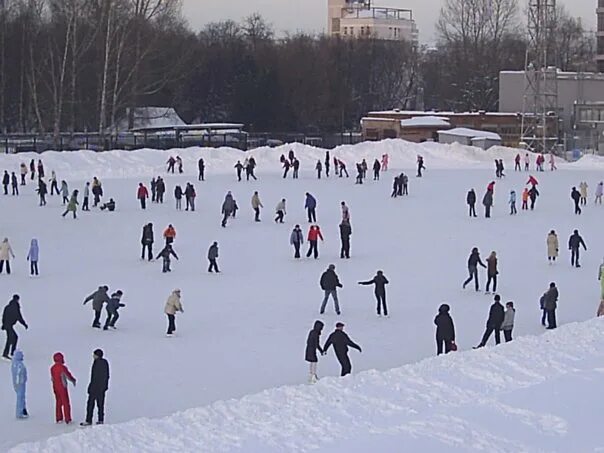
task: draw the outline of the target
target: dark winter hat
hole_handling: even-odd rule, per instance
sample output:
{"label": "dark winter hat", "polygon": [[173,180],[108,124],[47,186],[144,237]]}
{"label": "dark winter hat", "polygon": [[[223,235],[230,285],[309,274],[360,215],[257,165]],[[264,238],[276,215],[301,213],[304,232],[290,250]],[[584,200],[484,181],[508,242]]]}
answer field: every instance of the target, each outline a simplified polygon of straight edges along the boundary
{"label": "dark winter hat", "polygon": [[335,328],[341,328],[345,326],[344,323],[341,322],[337,322],[335,326],[337,327]]}
{"label": "dark winter hat", "polygon": [[335,270],[335,266],[334,264],[330,264],[328,267],[328,269],[333,270]]}
{"label": "dark winter hat", "polygon": [[450,310],[450,306],[447,304],[442,304],[439,308],[439,313],[448,313]]}
{"label": "dark winter hat", "polygon": [[501,298],[500,295],[496,294],[494,297],[494,300],[498,302],[502,299]]}
{"label": "dark winter hat", "polygon": [[103,358],[104,353],[103,350],[99,349],[97,349],[94,351],[94,355],[99,358]]}
{"label": "dark winter hat", "polygon": [[120,290],[116,291],[116,294],[120,296],[124,295],[122,294],[124,293]]}
{"label": "dark winter hat", "polygon": [[556,286],[557,285],[553,282],[550,283],[550,288],[555,288]]}
{"label": "dark winter hat", "polygon": [[574,232],[574,234],[578,234],[578,230],[575,229]]}
{"label": "dark winter hat", "polygon": [[20,298],[21,297],[17,294],[15,294],[12,296],[13,300],[19,300]]}

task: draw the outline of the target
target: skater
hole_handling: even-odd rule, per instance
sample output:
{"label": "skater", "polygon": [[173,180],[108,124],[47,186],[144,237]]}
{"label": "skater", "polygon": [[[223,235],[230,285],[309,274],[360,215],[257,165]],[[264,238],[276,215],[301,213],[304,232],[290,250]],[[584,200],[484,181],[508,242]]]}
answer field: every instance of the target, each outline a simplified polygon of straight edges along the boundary
{"label": "skater", "polygon": [[246,167],[246,180],[249,181],[250,177],[254,179],[254,180],[258,180],[257,179],[254,172],[255,172],[256,162],[254,158],[255,157],[250,157],[248,161],[248,163]]}
{"label": "skater", "polygon": [[182,174],[183,172],[183,162],[180,156],[177,156],[176,159],[179,174]]}
{"label": "skater", "polygon": [[335,310],[337,315],[341,315],[339,304],[337,292],[337,288],[343,288],[335,271],[335,265],[330,264],[328,268],[322,275],[320,281],[320,286],[324,293],[324,298],[321,307],[320,314],[324,314],[327,303],[329,296],[333,298]]}
{"label": "skater", "polygon": [[585,243],[583,239],[579,234],[578,230],[574,230],[573,234],[570,236],[568,246],[571,253],[571,266],[575,266],[577,268],[581,267],[579,262],[580,254],[580,246],[582,246],[586,252],[587,250]]}
{"label": "skater", "polygon": [[123,291],[119,290],[112,294],[112,295],[108,302],[106,307],[107,317],[104,325],[103,330],[108,330],[109,328],[116,329],[115,325],[119,317],[118,309],[126,305],[120,302],[123,295]]}
{"label": "skater", "polygon": [[559,243],[557,235],[555,230],[551,230],[547,236],[546,245],[547,243],[547,248],[548,260],[549,264],[555,263],[558,256],[559,250]]}
{"label": "skater", "polygon": [[154,239],[153,224],[149,223],[143,226],[141,242],[142,248],[141,256],[141,260],[145,260],[145,251],[147,251],[147,256],[148,261],[152,261],[153,257],[153,247]]}
{"label": "skater", "polygon": [[528,210],[528,206],[529,192],[528,188],[524,188],[522,195],[522,210]]}
{"label": "skater", "polygon": [[320,160],[317,160],[317,162],[315,168],[315,169],[317,173],[317,179],[321,179],[322,168],[322,164]]}
{"label": "skater", "polygon": [[379,318],[381,316],[382,310],[385,317],[389,317],[386,301],[386,290],[385,286],[389,283],[388,279],[383,275],[383,271],[378,270],[375,276],[371,280],[367,281],[358,282],[359,285],[375,285],[374,292],[377,303],[377,314]]}
{"label": "skater", "polygon": [[534,210],[535,205],[537,197],[540,195],[538,190],[534,184],[528,192],[529,197],[531,201],[530,210]]}
{"label": "skater", "polygon": [[241,178],[243,167],[243,166],[240,161],[237,161],[237,162],[234,167],[236,170],[238,182],[242,181],[242,176]]}
{"label": "skater", "polygon": [[156,181],[156,202],[159,203],[163,204],[164,200],[164,195],[166,191],[166,187],[163,178],[159,177],[158,177]]}
{"label": "skater", "polygon": [[150,186],[152,201],[152,203],[156,203],[157,201],[157,181],[155,178],[151,178],[153,179],[150,182]]}
{"label": "skater", "polygon": [[222,205],[222,211],[223,217],[221,225],[224,229],[226,227],[228,218],[233,214],[234,210],[235,203],[232,195],[230,191],[228,191],[225,197],[225,199]]}
{"label": "skater", "polygon": [[27,369],[23,361],[24,357],[22,351],[16,350],[13,356],[12,361],[11,370],[13,387],[16,394],[16,419],[26,419],[29,415],[26,406],[26,397]]}
{"label": "skater", "polygon": [[393,190],[391,196],[391,198],[395,198],[398,196],[399,192],[400,179],[399,176],[395,176],[393,182]]}
{"label": "skater", "polygon": [[93,177],[92,186],[93,202],[94,200],[93,207],[97,207],[100,202],[101,198],[103,195],[103,191],[101,182],[99,181],[97,177]]}
{"label": "skater", "polygon": [[510,205],[510,215],[515,215],[517,214],[516,203],[516,193],[513,189],[510,193],[509,203]]}
{"label": "skater", "polygon": [[339,161],[335,155],[333,158],[333,160],[335,176],[341,176],[339,170]]}
{"label": "skater", "polygon": [[31,159],[29,166],[30,173],[30,177],[32,181],[34,181],[36,173],[36,169],[35,160],[33,159]]}
{"label": "skater", "polygon": [[38,179],[38,185],[37,192],[39,196],[39,206],[45,206],[46,204],[46,196],[48,192],[47,185],[42,179]]}
{"label": "skater", "polygon": [[292,163],[293,172],[293,176],[292,174],[293,179],[298,179],[299,177],[299,171],[300,163],[298,159],[296,158],[295,157]]}
{"label": "skater", "polygon": [[30,244],[30,248],[27,255],[27,259],[30,263],[30,276],[38,276],[39,249],[38,240],[35,238],[33,238]]}
{"label": "skater", "polygon": [[580,194],[580,203],[583,207],[587,204],[588,190],[588,184],[585,182],[581,182],[579,186]]}
{"label": "skater", "polygon": [[200,158],[198,161],[198,180],[201,181],[205,181],[205,163],[203,158]]}
{"label": "skater", "polygon": [[357,174],[355,184],[363,184],[363,169],[361,164],[359,163],[356,164]]}
{"label": "skater", "polygon": [[235,199],[233,199],[233,208],[232,217],[235,218],[236,218],[236,213],[239,208],[238,209],[238,205]]}
{"label": "skater", "polygon": [[557,168],[555,164],[555,156],[553,152],[550,152],[549,156],[550,158],[550,171],[554,171],[558,169]]}
{"label": "skater", "polygon": [[187,211],[191,210],[191,212],[195,212],[195,203],[196,193],[195,189],[193,185],[189,183],[187,183],[185,190],[186,206],[185,210]]}
{"label": "skater", "polygon": [[331,162],[329,151],[326,151],[325,160],[325,169],[326,177],[329,177],[330,164]]}
{"label": "skater", "polygon": [[111,199],[106,203],[102,204],[100,207],[101,211],[105,211],[106,210],[109,212],[114,212],[116,207],[116,204],[113,198],[109,198]]}
{"label": "skater", "polygon": [[3,187],[4,191],[4,195],[8,195],[8,187],[10,183],[10,176],[8,172],[8,171],[5,170],[3,175],[2,182]]}
{"label": "skater", "polygon": [[498,163],[499,165],[499,170],[500,178],[501,178],[505,177],[504,170],[505,172],[504,162],[503,164],[503,159],[500,159]]}
{"label": "skater", "polygon": [[276,213],[275,223],[284,223],[284,217],[286,214],[286,200],[284,197],[277,205],[275,209]]}
{"label": "skater", "polygon": [[99,286],[99,287],[96,291],[88,296],[84,301],[83,305],[85,305],[90,301],[92,301],[92,308],[95,313],[92,328],[101,328],[100,320],[104,303],[109,303],[109,297],[107,293],[109,289],[107,285]]}
{"label": "skater", "polygon": [[140,203],[141,209],[145,210],[146,208],[146,201],[149,197],[147,188],[144,186],[142,182],[138,185],[137,197]]}
{"label": "skater", "polygon": [[506,303],[506,309],[503,322],[501,328],[504,334],[504,338],[506,343],[512,341],[512,333],[514,325],[515,313],[514,302],[510,301]]}
{"label": "skater", "polygon": [[350,258],[350,238],[352,231],[350,222],[346,221],[342,221],[339,226],[341,243],[341,247],[340,258],[343,259],[345,258],[348,259]]}
{"label": "skater", "polygon": [[183,191],[181,186],[180,185],[176,185],[174,192],[174,196],[176,201],[176,210],[182,210],[182,201]]}
{"label": "skater", "polygon": [[176,236],[176,232],[175,229],[172,224],[169,224],[167,228],[164,231],[163,236],[165,240],[165,245],[173,244]]}
{"label": "skater", "polygon": [[308,251],[306,255],[307,258],[311,256],[311,253],[314,257],[314,259],[318,259],[319,254],[318,251],[318,242],[319,238],[322,242],[324,240],[322,234],[318,225],[311,225],[309,229],[308,236],[307,238],[309,243],[309,247]]}
{"label": "skater", "polygon": [[350,222],[350,213],[349,208],[343,200],[341,203],[342,222]]}
{"label": "skater", "polygon": [[17,196],[19,195],[18,184],[18,180],[16,175],[15,172],[12,172],[11,175],[11,180],[12,196]]}
{"label": "skater", "polygon": [[515,166],[514,170],[517,171],[521,171],[521,167],[520,163],[521,161],[521,157],[519,153],[518,153],[515,158]]}
{"label": "skater", "polygon": [[38,174],[38,178],[41,179],[45,177],[44,165],[41,159],[39,159],[38,162],[37,166]]}
{"label": "skater", "polygon": [[474,189],[469,189],[471,190],[467,193],[466,202],[469,207],[469,216],[472,217],[477,217],[475,206],[477,198]]}
{"label": "skater", "polygon": [[28,325],[23,318],[19,304],[20,296],[15,294],[4,308],[2,318],[2,330],[4,330],[6,334],[6,341],[2,357],[9,361],[14,354],[17,347],[18,340],[18,336],[14,328],[15,324],[18,322],[28,331]]}
{"label": "skater", "polygon": [[305,208],[307,211],[308,223],[316,222],[316,208],[317,202],[314,196],[307,192],[306,191]]}
{"label": "skater", "polygon": [[84,190],[83,197],[82,211],[90,211],[89,206],[90,186],[90,182],[86,182]]}
{"label": "skater", "polygon": [[255,191],[252,197],[251,203],[253,209],[255,213],[255,217],[254,218],[255,222],[260,222],[260,209],[264,207],[259,197],[259,195],[257,191]]}
{"label": "skater", "polygon": [[214,271],[217,273],[220,273],[220,271],[217,264],[217,259],[219,255],[219,249],[218,244],[217,242],[213,242],[208,251],[208,255],[207,255],[209,263],[208,272],[211,273]]}
{"label": "skater", "polygon": [[463,284],[463,290],[473,279],[475,283],[475,289],[478,293],[479,289],[479,285],[477,265],[481,265],[484,269],[486,267],[480,258],[478,248],[474,247],[468,259],[467,267],[468,266],[469,277]]}
{"label": "skater", "polygon": [[177,312],[185,313],[181,301],[181,289],[175,289],[172,293],[167,300],[164,311],[168,318],[168,323],[167,336],[170,337],[176,332],[175,316]]}
{"label": "skater", "polygon": [[362,173],[362,179],[366,179],[367,175],[368,165],[366,161],[366,159],[362,159],[361,165]]}
{"label": "skater", "polygon": [[291,164],[289,160],[284,160],[283,163],[283,167],[284,171],[283,175],[283,179],[287,179],[287,175],[291,166]]}
{"label": "skater", "polygon": [[529,171],[530,162],[530,158],[528,153],[525,154],[524,163],[524,171],[527,172]]}
{"label": "skater", "polygon": [[104,410],[105,396],[108,389],[110,374],[109,365],[107,361],[104,357],[104,352],[100,349],[96,349],[93,353],[93,362],[91,372],[91,379],[87,390],[88,396],[86,411],[86,417],[84,422],[80,423],[80,426],[88,426],[92,425],[93,413],[96,405],[98,412],[97,425],[102,425],[104,422]]}
{"label": "skater", "polygon": [[491,208],[493,204],[493,191],[488,189],[483,198],[483,204],[485,208],[485,218],[490,218]]}
{"label": "skater", "polygon": [[352,369],[351,363],[348,354],[348,348],[351,347],[362,353],[361,347],[352,341],[347,334],[343,331],[345,325],[339,321],[336,325],[336,329],[329,337],[323,348],[323,354],[326,354],[330,346],[333,345],[336,356],[341,366],[341,377],[345,376],[351,373]]}
{"label": "skater", "polygon": [[71,409],[67,382],[71,382],[75,387],[76,383],[76,379],[70,372],[65,363],[63,354],[58,352],[53,355],[53,361],[54,363],[50,369],[51,378],[54,396],[55,396],[55,419],[56,423],[64,423],[69,424],[72,422],[71,413]]}
{"label": "skater", "polygon": [[494,160],[496,169],[495,174],[497,179],[501,177],[500,168],[499,160],[496,159]]}
{"label": "skater", "polygon": [[382,156],[381,165],[382,171],[386,172],[387,170],[388,172],[389,159],[389,155],[387,154],[383,154]]}
{"label": "skater", "polygon": [[290,163],[294,163],[293,162],[295,159],[295,155],[293,150],[291,148],[290,151],[288,153],[288,159]]}
{"label": "skater", "polygon": [[310,363],[309,370],[309,382],[310,384],[318,382],[317,369],[318,360],[317,355],[317,349],[322,356],[324,352],[320,345],[320,338],[324,324],[320,320],[316,320],[312,329],[308,335],[306,345],[305,360]]}
{"label": "skater", "polygon": [[69,190],[67,182],[63,179],[61,182],[61,187],[60,192],[62,199],[62,204],[64,205],[68,203],[69,201]]}
{"label": "skater", "polygon": [[167,173],[170,173],[174,174],[175,170],[175,166],[176,162],[175,158],[171,156],[166,163],[167,163],[168,167],[167,168]]}
{"label": "skater", "polygon": [[74,213],[73,214],[73,218],[77,220],[77,207],[79,204],[77,199],[78,195],[78,190],[74,190],[74,191],[68,203],[66,210],[62,215],[62,217],[64,217],[70,212]]}
{"label": "skater", "polygon": [[2,273],[4,265],[6,268],[6,273],[10,275],[11,272],[10,261],[11,258],[15,258],[12,248],[9,242],[8,238],[4,238],[0,246],[0,274]]}
{"label": "skater", "polygon": [[402,187],[402,191],[401,195],[407,195],[408,197],[408,177],[406,174],[402,173],[401,172],[401,176],[400,180]]}
{"label": "skater", "polygon": [[504,308],[500,301],[500,296],[495,294],[494,301],[489,312],[489,316],[486,325],[486,329],[481,341],[478,346],[473,348],[476,349],[484,347],[493,332],[495,333],[495,339],[496,345],[499,345],[501,341],[500,335],[501,327],[505,317]]}
{"label": "skater", "polygon": [[346,174],[346,178],[349,178],[349,173],[347,172],[347,168],[345,162],[341,160],[338,160],[339,168],[339,176],[342,177],[343,177],[344,174]]}
{"label": "skater", "polygon": [[424,161],[423,156],[419,155],[417,157],[417,177],[422,177],[422,170],[425,170],[426,168],[424,165]]}
{"label": "skater", "polygon": [[290,238],[290,244],[293,245],[295,251],[294,258],[299,260],[300,256],[300,248],[303,243],[303,234],[299,225],[296,225],[292,231]]}
{"label": "skater", "polygon": [[559,297],[559,293],[555,283],[551,282],[548,291],[544,294],[543,299],[543,306],[544,310],[547,320],[548,325],[547,329],[551,330],[557,328],[556,316],[557,302]]}
{"label": "skater", "polygon": [[171,272],[171,255],[178,260],[179,259],[176,253],[173,249],[171,244],[166,244],[164,248],[160,251],[155,260],[162,258],[162,273]]}
{"label": "skater", "polygon": [[597,186],[596,188],[595,197],[595,204],[598,204],[602,205],[602,198],[604,194],[604,182],[600,181]]}
{"label": "skater", "polygon": [[455,330],[453,321],[449,313],[451,307],[447,304],[442,304],[439,308],[438,313],[434,320],[434,324],[437,326],[436,333],[437,355],[441,355],[443,352],[447,354],[456,348],[455,343]]}
{"label": "skater", "polygon": [[488,258],[486,259],[487,265],[487,275],[486,294],[490,294],[490,283],[493,282],[493,292],[494,294],[497,290],[498,263],[498,259],[495,251],[492,251]]}
{"label": "skater", "polygon": [[577,191],[576,187],[573,187],[571,191],[571,199],[573,200],[574,204],[574,212],[576,215],[580,215],[582,211],[579,205],[581,199],[581,195],[579,191]]}

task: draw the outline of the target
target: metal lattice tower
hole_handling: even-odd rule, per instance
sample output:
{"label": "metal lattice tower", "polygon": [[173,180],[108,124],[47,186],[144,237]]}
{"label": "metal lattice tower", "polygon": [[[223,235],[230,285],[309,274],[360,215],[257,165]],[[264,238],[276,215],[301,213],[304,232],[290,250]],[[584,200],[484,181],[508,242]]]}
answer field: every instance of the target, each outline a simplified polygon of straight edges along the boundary
{"label": "metal lattice tower", "polygon": [[557,70],[554,60],[554,52],[549,52],[554,44],[554,36],[556,25],[556,0],[528,0],[528,36],[529,40],[526,54],[525,69],[525,90],[523,104],[521,131],[521,140],[531,151],[548,153],[555,151],[559,140],[558,109],[558,97]]}

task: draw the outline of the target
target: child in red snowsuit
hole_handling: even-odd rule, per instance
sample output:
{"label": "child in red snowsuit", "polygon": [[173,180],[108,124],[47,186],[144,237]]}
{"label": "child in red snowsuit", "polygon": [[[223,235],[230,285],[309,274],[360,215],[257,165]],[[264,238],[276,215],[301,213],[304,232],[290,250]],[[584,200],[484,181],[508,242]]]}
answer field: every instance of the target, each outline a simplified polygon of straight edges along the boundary
{"label": "child in red snowsuit", "polygon": [[64,421],[68,424],[72,422],[71,414],[71,410],[67,382],[70,381],[75,387],[76,380],[64,364],[64,358],[62,353],[55,353],[53,357],[54,363],[50,370],[52,383],[56,404],[56,422],[60,423]]}

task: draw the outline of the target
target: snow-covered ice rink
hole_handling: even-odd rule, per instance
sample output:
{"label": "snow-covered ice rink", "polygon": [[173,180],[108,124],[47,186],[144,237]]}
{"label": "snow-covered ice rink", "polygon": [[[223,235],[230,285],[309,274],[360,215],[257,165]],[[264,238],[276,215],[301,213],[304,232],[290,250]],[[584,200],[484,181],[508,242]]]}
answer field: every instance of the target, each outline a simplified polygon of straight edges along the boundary
{"label": "snow-covered ice rink", "polygon": [[[49,372],[53,352],[61,351],[79,386],[70,389],[74,422],[83,419],[93,349],[102,347],[112,369],[106,404],[106,422],[112,424],[143,417],[155,418],[280,386],[306,383],[308,369],[304,358],[305,338],[315,319],[324,319],[323,342],[340,318],[351,338],[362,346],[363,354],[351,351],[354,372],[392,369],[435,355],[434,317],[441,302],[450,303],[460,349],[466,350],[479,343],[492,297],[460,288],[467,275],[466,261],[473,246],[479,247],[483,261],[493,249],[499,257],[499,289],[503,301],[514,300],[516,309],[515,337],[541,334],[539,298],[553,280],[560,289],[559,325],[593,318],[599,301],[598,269],[604,255],[603,207],[592,205],[596,184],[604,178],[604,161],[590,157],[573,164],[558,163],[559,171],[536,174],[541,194],[534,212],[520,211],[520,196],[529,174],[512,172],[516,151],[502,148],[487,152],[467,147],[390,141],[341,148],[331,152],[346,161],[351,178],[315,178],[314,162],[324,159],[324,150],[294,145],[301,162],[300,180],[281,179],[279,159],[290,147],[256,150],[258,182],[237,182],[233,165],[247,155],[234,149],[42,154],[48,176],[52,169],[74,189],[83,189],[85,181],[97,175],[102,181],[106,199],[116,199],[117,212],[78,212],[78,220],[61,217],[63,208],[57,195],[40,209],[31,181],[19,197],[0,196],[0,237],[9,237],[16,255],[11,276],[0,275],[0,300],[5,303],[18,292],[29,331],[17,327],[29,372],[27,421],[14,420],[14,394],[10,381],[10,363],[0,362],[5,383],[0,388],[1,452],[23,442],[41,440],[77,429],[53,424],[54,405]],[[304,192],[311,192],[318,200],[317,217],[326,241],[319,245],[320,259],[294,260],[288,236],[297,222],[307,234]],[[81,304],[101,283],[125,292],[117,332],[92,330],[93,308]],[[161,263],[140,261],[141,226],[153,222],[158,253],[163,229],[171,222],[178,232],[174,247],[181,260],[172,262],[172,274],[161,274]],[[320,274],[333,262],[344,286],[339,295],[343,315],[336,318],[330,301],[325,317],[318,314],[323,294],[319,287]],[[163,175],[167,184],[166,203],[141,210],[135,196],[138,182],[148,184],[153,175]],[[354,185],[354,162],[366,158],[369,165],[385,152],[390,154],[391,168],[376,182]],[[356,282],[371,278],[381,268],[391,282],[387,289],[390,319],[377,318],[372,288],[358,286]],[[181,288],[185,313],[177,316],[177,337],[165,338],[164,302],[174,288]],[[480,201],[494,174],[493,158],[504,158],[507,177],[497,181],[492,219],[485,219]],[[350,260],[339,260],[340,201],[349,205],[353,230]],[[175,185],[193,182],[197,191],[196,212],[176,212],[172,194]],[[498,362],[498,351],[458,354],[439,361],[437,372],[443,374],[459,360]],[[582,269],[572,269],[566,241],[576,227],[589,247],[582,257]],[[334,436],[347,452],[382,441],[384,451],[395,451],[386,439],[344,436],[338,431]],[[581,216],[574,216],[569,190],[583,180],[590,185],[589,203]],[[220,205],[230,189],[241,208],[225,230],[220,227]],[[31,280],[25,258],[31,237],[40,240],[40,277]],[[552,228],[558,232],[561,249],[560,263],[548,266],[545,237]],[[409,197],[391,199],[392,178],[402,170],[410,174]],[[207,249],[214,240],[219,242],[221,275],[207,274]],[[339,366],[332,352],[319,361],[319,376],[338,376]],[[165,175],[165,160],[178,153],[185,161],[185,175]],[[467,190],[477,189],[479,219],[469,219],[465,199]],[[18,165],[34,155],[0,156],[0,168],[18,172]],[[318,448],[335,451],[332,444],[303,445],[285,443],[272,446],[278,451]],[[250,199],[256,189],[264,205],[261,224],[254,222]],[[287,199],[286,225],[274,224],[274,206],[282,197]],[[502,426],[503,432],[490,431],[494,443],[510,438],[518,448],[526,444]],[[319,384],[312,394],[319,400],[342,382],[338,379]],[[517,191],[519,215],[510,217],[507,201],[511,188]],[[415,178],[415,155],[423,154],[427,168],[424,178]],[[503,366],[490,370],[494,386],[513,371]],[[206,159],[206,182],[197,182],[197,158]],[[340,391],[343,398],[356,392],[352,377]],[[319,436],[330,431],[321,425],[330,422],[328,413],[325,419],[316,418]],[[375,418],[388,411],[386,399],[375,407]],[[443,383],[433,402],[450,397]],[[440,441],[448,445],[462,451],[473,446]],[[519,366],[530,366],[532,356],[527,353]],[[552,423],[539,419],[545,436]],[[251,444],[238,446],[244,451],[261,451]],[[236,449],[236,442],[213,447]],[[481,268],[481,290],[487,277]],[[37,451],[33,445],[16,451]],[[522,351],[519,344],[505,353]],[[116,451],[126,451],[125,445],[116,444]],[[278,402],[288,405],[287,393]],[[570,431],[559,428],[556,437]],[[146,451],[134,446],[128,451]]]}

